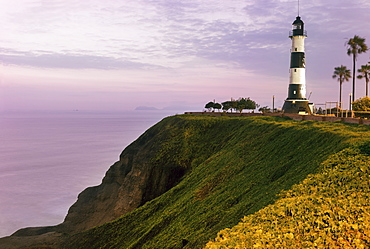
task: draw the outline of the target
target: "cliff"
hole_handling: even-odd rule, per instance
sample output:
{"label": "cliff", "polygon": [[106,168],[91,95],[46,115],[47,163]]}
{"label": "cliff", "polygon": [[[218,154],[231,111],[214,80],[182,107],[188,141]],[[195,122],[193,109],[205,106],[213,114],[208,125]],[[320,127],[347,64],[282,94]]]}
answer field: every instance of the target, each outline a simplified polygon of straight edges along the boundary
{"label": "cliff", "polygon": [[80,194],[76,203],[72,205],[63,223],[57,226],[21,229],[10,237],[0,240],[0,246],[11,241],[15,248],[22,248],[20,244],[35,245],[45,244],[53,248],[201,248],[223,228],[236,225],[243,216],[253,213],[276,201],[278,193],[305,179],[308,174],[315,173],[321,163],[328,157],[355,142],[369,137],[369,128],[355,125],[307,121],[298,122],[277,117],[214,117],[182,115],[166,118],[147,131],[123,151],[118,162],[111,166],[100,185],[86,189]]}
{"label": "cliff", "polygon": [[153,159],[158,153],[160,141],[169,139],[173,125],[169,122],[163,122],[154,126],[148,130],[121,153],[120,160],[111,166],[99,186],[89,187],[79,194],[78,199],[70,208],[66,217],[63,223],[56,226],[24,228],[19,230],[12,235],[14,237],[34,236],[49,233],[56,233],[71,234],[82,231],[95,226],[103,224],[131,211],[167,191],[176,184],[186,171],[186,166],[173,162],[166,162],[160,165]]}

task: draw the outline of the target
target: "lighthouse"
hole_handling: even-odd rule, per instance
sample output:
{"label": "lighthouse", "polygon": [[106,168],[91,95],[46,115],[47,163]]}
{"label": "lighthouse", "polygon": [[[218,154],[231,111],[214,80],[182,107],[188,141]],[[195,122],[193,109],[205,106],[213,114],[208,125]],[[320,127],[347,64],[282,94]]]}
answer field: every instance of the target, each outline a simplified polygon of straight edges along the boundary
{"label": "lighthouse", "polygon": [[305,50],[304,41],[307,36],[307,32],[304,28],[304,24],[300,16],[297,16],[295,21],[292,23],[293,27],[289,34],[289,37],[292,41],[290,61],[290,77],[288,91],[288,96],[284,103],[283,108],[283,112],[288,113],[311,114],[311,111],[309,107],[309,102],[306,98],[306,90],[305,67]]}

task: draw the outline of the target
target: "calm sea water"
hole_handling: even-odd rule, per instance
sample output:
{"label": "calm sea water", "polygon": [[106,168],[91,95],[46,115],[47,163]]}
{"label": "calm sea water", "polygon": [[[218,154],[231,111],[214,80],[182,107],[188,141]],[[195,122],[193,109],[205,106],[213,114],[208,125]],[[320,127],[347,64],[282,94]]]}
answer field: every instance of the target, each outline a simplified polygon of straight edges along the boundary
{"label": "calm sea water", "polygon": [[6,236],[23,227],[56,225],[62,222],[69,208],[76,200],[79,193],[87,187],[100,184],[105,173],[112,164],[117,161],[122,150],[133,141],[147,129],[165,117],[175,113],[156,111],[150,112],[140,111],[136,112],[116,113],[84,113],[80,112],[62,113],[34,113],[12,114],[0,114],[0,237]]}

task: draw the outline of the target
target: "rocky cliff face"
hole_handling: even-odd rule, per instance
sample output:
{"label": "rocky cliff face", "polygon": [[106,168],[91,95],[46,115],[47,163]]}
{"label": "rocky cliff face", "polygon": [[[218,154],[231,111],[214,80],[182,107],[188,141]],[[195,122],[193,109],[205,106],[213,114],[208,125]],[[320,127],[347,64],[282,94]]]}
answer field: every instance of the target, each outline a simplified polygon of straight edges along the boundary
{"label": "rocky cliff face", "polygon": [[78,232],[100,225],[113,220],[129,212],[162,194],[175,185],[183,175],[185,173],[185,169],[179,165],[171,163],[164,165],[160,165],[155,159],[156,155],[161,148],[160,144],[168,135],[166,128],[159,123],[147,131],[134,142],[125,149],[120,156],[120,160],[112,165],[99,186],[89,187],[79,194],[78,199],[70,208],[64,222],[56,226],[35,228],[25,228],[16,232],[11,236],[34,236],[52,232],[72,234]]}

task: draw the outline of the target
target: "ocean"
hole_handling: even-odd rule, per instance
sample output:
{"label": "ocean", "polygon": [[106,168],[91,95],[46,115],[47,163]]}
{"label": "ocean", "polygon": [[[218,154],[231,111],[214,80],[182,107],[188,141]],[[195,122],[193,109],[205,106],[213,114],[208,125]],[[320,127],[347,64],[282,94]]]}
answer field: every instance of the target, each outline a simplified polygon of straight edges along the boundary
{"label": "ocean", "polygon": [[99,185],[109,167],[118,160],[123,149],[142,134],[147,129],[165,117],[176,113],[167,111],[141,111],[118,113],[102,113],[73,111],[61,113],[36,112],[30,113],[0,113],[0,237],[8,236],[21,228],[33,226],[46,226],[55,225],[63,222],[69,208],[77,199],[78,194],[87,187]]}

